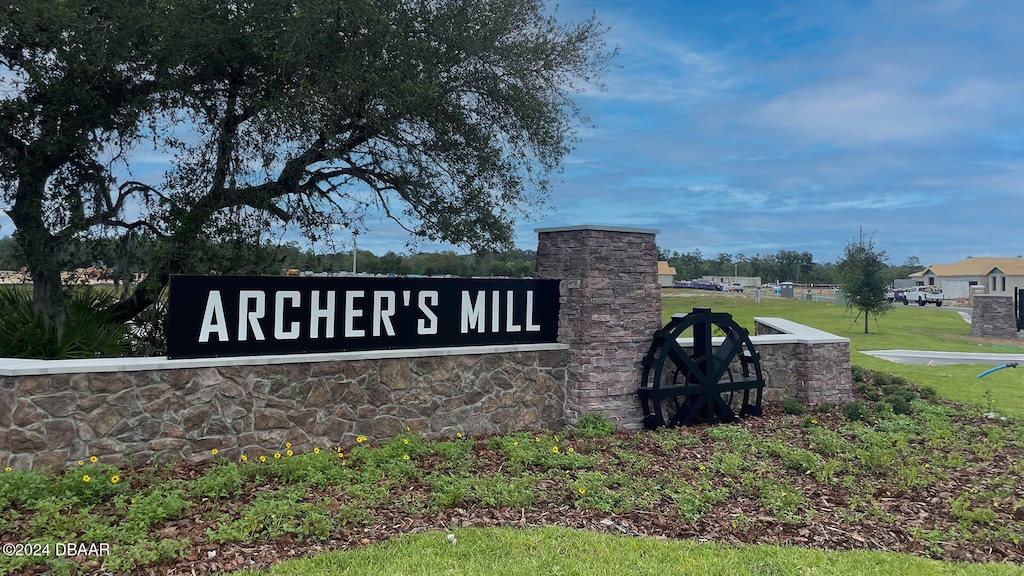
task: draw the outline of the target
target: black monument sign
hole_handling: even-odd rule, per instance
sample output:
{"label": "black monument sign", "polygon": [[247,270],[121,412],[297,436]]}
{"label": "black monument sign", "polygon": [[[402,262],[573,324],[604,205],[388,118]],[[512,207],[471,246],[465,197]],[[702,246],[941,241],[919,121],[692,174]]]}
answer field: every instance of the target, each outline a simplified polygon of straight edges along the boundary
{"label": "black monument sign", "polygon": [[206,276],[172,276],[168,304],[168,355],[171,359],[270,354],[293,354],[385,349],[494,345],[556,342],[559,299],[558,280],[447,279],[429,278]]}

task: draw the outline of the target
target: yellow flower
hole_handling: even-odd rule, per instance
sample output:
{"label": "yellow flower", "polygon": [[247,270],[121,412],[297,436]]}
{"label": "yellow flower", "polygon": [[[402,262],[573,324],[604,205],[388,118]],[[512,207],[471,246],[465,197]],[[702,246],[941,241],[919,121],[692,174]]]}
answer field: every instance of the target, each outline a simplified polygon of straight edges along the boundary
{"label": "yellow flower", "polygon": [[260,462],[264,462],[265,464],[266,460],[267,460],[265,455],[260,455],[259,458]]}
{"label": "yellow flower", "polygon": [[217,448],[215,448],[211,450],[211,454],[215,456],[215,455],[219,454],[217,453],[219,452]]}
{"label": "yellow flower", "polygon": [[116,475],[114,475],[110,478],[110,482],[113,484],[117,484],[120,481],[120,477]]}
{"label": "yellow flower", "polygon": [[460,432],[459,431],[456,435],[457,438],[462,438],[463,436],[464,435]]}
{"label": "yellow flower", "polygon": [[291,446],[292,446],[290,442],[286,442],[285,447],[287,448],[291,448]]}
{"label": "yellow flower", "polygon": [[314,447],[313,451],[315,455],[320,453],[320,449],[318,447]]}
{"label": "yellow flower", "polygon": [[276,454],[275,452],[273,456],[275,459],[279,459],[281,458],[281,454],[278,452]]}
{"label": "yellow flower", "polygon": [[98,462],[98,457],[94,456],[92,456],[88,459],[91,463],[95,463]]}
{"label": "yellow flower", "polygon": [[6,472],[11,472],[13,469],[10,467],[5,467],[4,470]]}
{"label": "yellow flower", "polygon": [[344,458],[344,453],[340,452],[337,453],[339,458]]}
{"label": "yellow flower", "polygon": [[240,458],[242,462],[247,462],[248,460],[247,456],[244,453]]}
{"label": "yellow flower", "polygon": [[407,432],[410,431],[411,431],[411,428],[409,426],[405,426],[407,427],[405,428]]}
{"label": "yellow flower", "polygon": [[535,436],[535,441],[538,443],[542,442],[541,441],[541,439],[538,435],[536,438]]}
{"label": "yellow flower", "polygon": [[700,465],[699,468],[699,470],[703,471],[707,469],[706,468],[704,465]]}
{"label": "yellow flower", "polygon": [[559,452],[558,446],[553,446],[552,448],[552,452],[556,454]]}
{"label": "yellow flower", "polygon": [[356,438],[356,442],[358,443],[362,443],[367,441],[367,437],[363,436],[359,436]]}
{"label": "yellow flower", "polygon": [[513,444],[513,446],[518,446],[519,444],[519,442],[518,441],[514,441]]}
{"label": "yellow flower", "polygon": [[578,490],[578,493],[582,495],[586,493],[586,489],[582,487],[581,486]]}
{"label": "yellow flower", "polygon": [[78,463],[79,466],[84,466],[84,462],[83,460],[79,460]]}
{"label": "yellow flower", "polygon": [[83,475],[82,477],[82,481],[88,483],[86,482],[90,482],[91,478],[89,475]]}
{"label": "yellow flower", "polygon": [[817,424],[817,420],[815,419],[810,420],[811,424]]}
{"label": "yellow flower", "polygon": [[410,456],[406,454],[404,455],[403,456],[403,460],[409,460]]}
{"label": "yellow flower", "polygon": [[568,447],[567,451],[570,453],[574,453],[574,448],[572,447]]}
{"label": "yellow flower", "polygon": [[286,451],[286,456],[290,457],[293,456],[293,451],[289,449],[289,450]]}

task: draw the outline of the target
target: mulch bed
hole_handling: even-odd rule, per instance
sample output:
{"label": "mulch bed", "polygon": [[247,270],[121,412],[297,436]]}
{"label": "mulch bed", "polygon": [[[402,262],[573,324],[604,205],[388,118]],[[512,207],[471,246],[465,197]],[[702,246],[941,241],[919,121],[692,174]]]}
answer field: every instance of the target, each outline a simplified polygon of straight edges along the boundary
{"label": "mulch bed", "polygon": [[[1024,460],[1020,446],[1009,444],[989,460],[969,460],[961,468],[944,470],[944,478],[921,490],[899,491],[889,475],[857,475],[866,484],[858,493],[871,493],[877,514],[865,514],[855,523],[850,520],[851,492],[835,485],[823,485],[811,477],[779,469],[779,481],[797,486],[816,511],[808,523],[788,524],[771,517],[752,499],[730,497],[694,523],[684,523],[669,504],[664,510],[614,514],[559,505],[540,505],[529,509],[457,507],[434,513],[412,514],[397,505],[386,504],[369,511],[372,521],[335,530],[327,541],[299,541],[291,539],[221,544],[208,543],[205,530],[214,526],[210,510],[198,505],[190,516],[164,525],[159,535],[164,538],[189,538],[194,546],[191,555],[174,564],[162,564],[139,568],[137,574],[182,575],[210,574],[249,568],[265,568],[286,559],[308,556],[332,550],[345,550],[382,542],[401,534],[464,527],[506,527],[557,526],[617,534],[721,543],[791,545],[824,550],[882,550],[939,558],[949,561],[1024,563],[1024,547],[1011,541],[981,543],[970,541],[942,542],[938,548],[913,537],[913,529],[952,532],[965,530],[951,513],[950,499],[1006,474],[1007,467]],[[684,477],[693,476],[694,462],[708,462],[714,447],[707,445],[690,446],[666,453],[650,432],[617,432],[611,444],[618,448],[642,435],[635,450],[652,454],[652,462],[663,470],[651,470],[651,476],[675,472]],[[777,435],[781,428],[798,426],[799,420],[782,412],[778,407],[769,407],[763,417],[747,419],[737,425],[748,428],[755,437]],[[1016,502],[1005,506],[995,523],[1010,527],[1024,520],[1024,481],[1016,479]],[[476,441],[479,474],[487,474],[505,464],[501,456],[489,450],[485,441]],[[177,463],[173,476],[183,478],[197,478],[210,464]],[[846,422],[840,413],[818,414],[822,426],[836,430]],[[413,483],[397,496],[429,498],[429,486]],[[609,472],[610,449],[597,471]],[[733,524],[738,513],[750,520],[741,526]],[[235,500],[240,505],[253,499],[254,493]],[[978,424],[983,422],[964,415],[963,419]]]}

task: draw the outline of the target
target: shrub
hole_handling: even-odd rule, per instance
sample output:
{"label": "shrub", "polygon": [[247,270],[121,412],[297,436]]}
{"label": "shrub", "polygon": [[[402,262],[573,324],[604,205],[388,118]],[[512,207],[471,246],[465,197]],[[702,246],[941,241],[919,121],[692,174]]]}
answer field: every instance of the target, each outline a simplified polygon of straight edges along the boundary
{"label": "shrub", "polygon": [[783,399],[782,406],[783,411],[792,415],[802,415],[806,413],[807,409],[797,401],[791,398]]}
{"label": "shrub", "polygon": [[862,367],[855,365],[851,365],[851,375],[853,382],[862,383],[866,381],[865,371]]}
{"label": "shrub", "polygon": [[865,421],[870,417],[871,411],[869,407],[859,400],[855,400],[842,406],[842,413],[847,420],[854,421]]}
{"label": "shrub", "polygon": [[893,379],[893,375],[883,372],[873,372],[873,383],[879,387],[883,387],[894,383]]}
{"label": "shrub", "polygon": [[610,436],[615,430],[615,423],[609,420],[605,415],[596,412],[592,412],[581,416],[578,420],[574,431],[575,435],[582,437],[591,437]]}

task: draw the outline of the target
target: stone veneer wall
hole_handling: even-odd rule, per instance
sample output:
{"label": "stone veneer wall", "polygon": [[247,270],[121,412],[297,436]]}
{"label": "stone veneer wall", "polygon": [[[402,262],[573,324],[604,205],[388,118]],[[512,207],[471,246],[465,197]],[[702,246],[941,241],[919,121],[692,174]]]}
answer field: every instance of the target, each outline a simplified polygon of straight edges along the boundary
{"label": "stone veneer wall", "polygon": [[971,317],[971,336],[978,337],[986,337],[1006,339],[1016,339],[1018,335],[1016,319],[1016,312],[1014,308],[1014,298],[1010,296],[983,294],[975,294],[973,309]]}
{"label": "stone veneer wall", "polygon": [[586,225],[574,227],[538,229],[537,277],[561,279],[559,342],[570,345],[568,377],[566,385],[566,424],[573,425],[582,414],[600,412],[620,419],[620,425],[627,428],[639,428],[643,418],[636,392],[640,382],[641,362],[653,334],[661,325],[661,296],[657,270],[656,230],[607,227]]}
{"label": "stone veneer wall", "polygon": [[298,450],[352,443],[358,434],[373,439],[388,439],[407,429],[433,437],[544,428],[557,430],[564,426],[565,385],[568,350],[546,350],[426,356],[413,357],[169,369],[10,376],[0,377],[0,464],[24,469],[63,465],[94,455],[107,462],[118,462],[129,455],[143,463],[154,457],[208,457],[211,448],[228,458],[281,451],[286,441]]}
{"label": "stone veneer wall", "polygon": [[[755,318],[755,335],[752,340],[761,358],[762,371],[766,381],[765,400],[780,401],[786,398],[792,398],[804,403],[815,405],[827,402],[836,405],[848,402],[853,398],[849,341],[817,330],[809,329],[823,337],[816,340],[774,343],[757,337],[768,335],[792,335],[793,331],[787,331]],[[770,319],[778,323],[780,319]]]}

